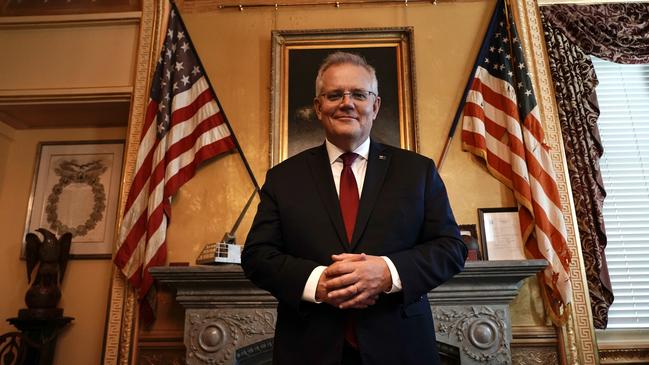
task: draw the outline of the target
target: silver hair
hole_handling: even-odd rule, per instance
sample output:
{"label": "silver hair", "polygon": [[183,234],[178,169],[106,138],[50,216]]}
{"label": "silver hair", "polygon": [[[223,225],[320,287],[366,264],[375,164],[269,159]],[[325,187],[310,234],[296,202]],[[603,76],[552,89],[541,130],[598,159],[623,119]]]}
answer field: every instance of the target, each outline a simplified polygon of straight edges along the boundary
{"label": "silver hair", "polygon": [[370,73],[371,81],[370,90],[378,95],[378,82],[375,69],[370,65],[366,61],[363,57],[357,54],[339,51],[337,51],[328,55],[323,61],[318,71],[315,86],[316,97],[319,96],[321,91],[323,82],[322,77],[323,73],[330,67],[335,65],[348,64],[359,66],[365,68]]}

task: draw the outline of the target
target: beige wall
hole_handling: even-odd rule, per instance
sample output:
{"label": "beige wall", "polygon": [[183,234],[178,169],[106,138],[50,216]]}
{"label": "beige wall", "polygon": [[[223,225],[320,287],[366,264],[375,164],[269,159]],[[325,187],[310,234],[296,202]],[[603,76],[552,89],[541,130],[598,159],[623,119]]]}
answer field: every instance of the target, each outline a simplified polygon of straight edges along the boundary
{"label": "beige wall", "polygon": [[[18,94],[35,90],[42,94],[59,93],[78,93],[92,88],[109,89],[131,86],[133,82],[132,67],[134,62],[138,27],[133,19],[133,24],[116,24],[110,25],[88,22],[69,26],[43,24],[1,29],[0,34],[0,47],[12,50],[12,57],[0,57],[0,94]],[[5,72],[5,70],[25,70],[21,72]]]}
{"label": "beige wall", "polygon": [[[438,161],[453,117],[488,23],[495,1],[482,2],[462,2],[401,6],[371,6],[280,8],[279,12],[272,9],[216,10],[207,12],[185,11],[183,17],[223,107],[260,182],[269,166],[271,39],[271,30],[414,26],[416,86],[419,126],[420,153]],[[208,242],[218,240],[234,221],[252,188],[239,160],[233,155],[206,165],[176,196],[173,206],[173,218],[168,230],[169,261],[188,262],[193,264],[202,247]],[[462,151],[458,130],[442,171],[457,220],[460,224],[477,224],[477,208],[516,206],[511,192],[494,178],[468,153]],[[514,324],[531,325],[544,323],[543,308],[536,288],[526,286],[514,312]],[[257,202],[256,200],[237,236],[239,242],[244,241]]]}
{"label": "beige wall", "polygon": [[[464,2],[401,6],[360,6],[338,9],[325,7],[266,9],[253,9],[238,11],[185,12],[183,16],[195,45],[221,102],[255,172],[258,179],[262,180],[269,165],[269,131],[271,48],[271,31],[283,29],[313,29],[355,27],[382,27],[413,26],[415,37],[416,94],[418,106],[420,153],[437,160],[441,152],[454,114],[486,28],[494,3],[490,2]],[[461,152],[458,132],[441,173],[446,182],[458,223],[477,223],[476,207],[513,206],[515,201],[509,191],[478,165],[469,153]],[[185,214],[194,215],[207,214],[211,223],[218,225],[216,211],[197,213],[186,206],[208,205],[207,201],[179,202],[187,195],[200,195],[195,199],[212,198],[218,194],[210,194],[202,183],[192,181],[174,205],[174,220],[185,220]],[[170,230],[170,260],[193,262],[200,248],[196,245],[174,237],[186,237],[187,230],[172,223]],[[218,181],[226,170],[225,165],[218,162],[204,168],[198,175],[198,181]],[[242,174],[234,174],[245,182],[246,176]],[[240,239],[245,238],[243,230]]]}
{"label": "beige wall", "polygon": [[[124,139],[126,128],[88,129],[13,130],[0,123],[0,179],[0,207],[0,232],[4,233],[0,246],[0,291],[2,295],[0,310],[0,333],[16,330],[3,319],[16,316],[19,309],[25,307],[24,295],[28,287],[26,275],[25,261],[19,259],[29,196],[30,193],[38,141],[92,140],[103,139]],[[64,309],[64,314],[75,318],[71,325],[60,335],[54,363],[59,365],[70,364],[98,364],[100,360],[107,301],[112,266],[110,260],[70,260],[62,286],[62,299],[59,306]],[[4,131],[12,136],[6,139]]]}

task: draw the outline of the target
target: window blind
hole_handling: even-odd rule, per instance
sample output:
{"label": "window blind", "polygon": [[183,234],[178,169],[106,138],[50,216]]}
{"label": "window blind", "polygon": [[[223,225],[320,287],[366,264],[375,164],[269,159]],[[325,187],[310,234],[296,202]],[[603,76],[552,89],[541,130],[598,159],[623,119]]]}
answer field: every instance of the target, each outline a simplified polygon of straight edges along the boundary
{"label": "window blind", "polygon": [[604,204],[603,211],[608,241],[606,253],[615,299],[609,313],[608,328],[649,328],[649,65],[625,65],[617,64],[592,57],[599,84],[596,90],[601,113],[598,123],[604,151],[600,164],[604,184],[607,194]]}

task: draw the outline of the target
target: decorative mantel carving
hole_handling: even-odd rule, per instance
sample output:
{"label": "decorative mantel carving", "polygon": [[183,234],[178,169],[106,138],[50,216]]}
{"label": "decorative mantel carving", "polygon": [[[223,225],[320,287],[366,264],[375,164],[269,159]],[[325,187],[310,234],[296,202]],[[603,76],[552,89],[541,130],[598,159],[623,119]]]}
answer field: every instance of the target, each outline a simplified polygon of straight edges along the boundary
{"label": "decorative mantel carving", "polygon": [[[176,299],[186,310],[184,340],[187,351],[186,364],[232,364],[237,349],[273,336],[276,317],[276,300],[268,293],[256,287],[246,279],[239,265],[223,265],[222,266],[160,267],[150,268],[152,275],[161,282],[174,287],[177,292]],[[487,261],[467,262],[464,272],[427,294],[435,320],[436,340],[459,348],[462,364],[512,364],[510,344],[512,336],[509,309],[509,304],[516,296],[524,279],[535,274],[548,264],[545,260]]]}
{"label": "decorative mantel carving", "polygon": [[[187,363],[210,364],[224,364],[229,360],[233,359],[237,349],[250,343],[251,339],[257,340],[273,336],[276,314],[274,310],[230,310],[226,309],[217,311],[209,310],[194,310],[193,313],[188,313],[186,317],[185,343],[187,347]],[[186,328],[189,321],[190,327]]]}

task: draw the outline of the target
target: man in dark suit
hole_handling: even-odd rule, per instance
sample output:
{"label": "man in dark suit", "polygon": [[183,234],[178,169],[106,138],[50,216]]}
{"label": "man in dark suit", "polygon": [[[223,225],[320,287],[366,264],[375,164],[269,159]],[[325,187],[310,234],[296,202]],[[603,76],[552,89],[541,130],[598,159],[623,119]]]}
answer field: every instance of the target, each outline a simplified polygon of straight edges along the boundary
{"label": "man in dark suit", "polygon": [[444,185],[431,160],[415,153],[376,143],[369,138],[371,128],[380,106],[375,71],[361,56],[339,52],[327,56],[320,69],[316,81],[315,111],[326,132],[324,145],[302,152],[268,171],[255,218],[242,254],[242,264],[247,277],[259,287],[271,292],[279,300],[274,345],[274,363],[281,364],[438,364],[433,321],[426,293],[463,269],[466,251],[450,207]]}

